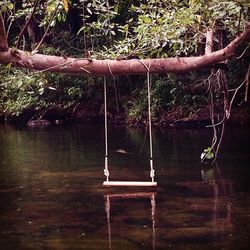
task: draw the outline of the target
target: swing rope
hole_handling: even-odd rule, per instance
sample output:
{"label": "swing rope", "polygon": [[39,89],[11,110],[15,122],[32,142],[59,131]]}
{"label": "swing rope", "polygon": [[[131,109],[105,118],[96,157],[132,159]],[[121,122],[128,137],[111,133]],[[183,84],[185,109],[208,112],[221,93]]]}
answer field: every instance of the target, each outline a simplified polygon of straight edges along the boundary
{"label": "swing rope", "polygon": [[108,126],[107,122],[108,124],[107,117],[107,88],[106,77],[104,77],[104,108],[105,124],[105,162],[104,175],[106,176],[106,180],[107,182],[109,181],[109,177],[108,162]]}
{"label": "swing rope", "polygon": [[149,62],[149,66],[146,65],[143,61],[139,60],[138,60],[147,70],[147,83],[148,97],[147,95],[148,103],[148,117],[149,133],[149,137],[150,155],[150,176],[153,183],[154,181],[155,171],[153,165],[153,149],[152,132],[152,121],[151,116],[152,118],[151,111],[151,89],[150,72],[150,60]]}
{"label": "swing rope", "polygon": [[149,135],[150,153],[150,176],[153,183],[154,181],[155,171],[153,167],[153,150],[152,133],[152,128],[151,111],[151,96],[150,79],[150,74],[149,67],[147,74],[147,78],[148,96],[148,112],[149,130]]}
{"label": "swing rope", "polygon": [[[153,161],[153,146],[152,133],[151,104],[151,90],[150,71],[150,62],[148,67],[143,61],[139,60],[138,60],[147,70],[147,83],[148,97],[147,95],[148,103],[148,122],[149,134],[150,164],[150,174],[151,182],[153,183],[154,181],[155,173]],[[105,112],[104,110],[105,120],[105,163],[104,174],[106,177],[106,181],[109,182],[109,178],[108,159],[108,130],[107,111],[107,86],[106,77],[104,77],[104,106]],[[112,76],[113,76],[109,63],[107,62],[108,67]]]}

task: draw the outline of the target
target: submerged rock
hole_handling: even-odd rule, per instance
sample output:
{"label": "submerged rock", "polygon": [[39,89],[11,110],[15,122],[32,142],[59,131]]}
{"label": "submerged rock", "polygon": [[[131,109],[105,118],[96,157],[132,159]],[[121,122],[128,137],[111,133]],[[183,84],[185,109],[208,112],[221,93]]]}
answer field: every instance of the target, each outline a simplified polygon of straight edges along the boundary
{"label": "submerged rock", "polygon": [[60,125],[64,124],[64,121],[62,120],[57,119],[56,121],[55,119],[55,123],[56,125]]}

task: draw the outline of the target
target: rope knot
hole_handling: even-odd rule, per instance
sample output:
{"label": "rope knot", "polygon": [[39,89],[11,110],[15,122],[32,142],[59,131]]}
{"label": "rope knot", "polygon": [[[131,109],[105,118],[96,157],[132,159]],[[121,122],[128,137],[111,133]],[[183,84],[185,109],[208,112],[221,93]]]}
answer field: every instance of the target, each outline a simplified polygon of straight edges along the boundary
{"label": "rope knot", "polygon": [[109,170],[108,169],[104,169],[104,175],[107,177],[109,177]]}
{"label": "rope knot", "polygon": [[154,178],[155,174],[155,170],[151,169],[150,172],[150,177],[153,178]]}

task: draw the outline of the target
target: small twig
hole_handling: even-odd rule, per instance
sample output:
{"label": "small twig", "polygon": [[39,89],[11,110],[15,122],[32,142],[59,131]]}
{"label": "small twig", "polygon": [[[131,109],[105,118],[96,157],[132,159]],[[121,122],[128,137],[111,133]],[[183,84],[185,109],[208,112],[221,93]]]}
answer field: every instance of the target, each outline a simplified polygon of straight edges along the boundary
{"label": "small twig", "polygon": [[248,93],[250,78],[250,65],[249,63],[248,69],[245,80],[246,80],[246,84],[245,95],[245,102],[247,102],[248,97]]}
{"label": "small twig", "polygon": [[9,48],[7,38],[5,27],[4,20],[2,15],[0,11],[0,51],[7,51]]}
{"label": "small twig", "polygon": [[[241,87],[245,84],[246,80],[246,78],[235,90],[234,88],[234,93],[230,102],[229,107],[229,112],[231,112],[232,105],[236,96],[237,93]],[[231,89],[230,91],[232,91]]]}
{"label": "small twig", "polygon": [[11,16],[7,19],[11,21],[10,22],[8,26],[6,34],[7,36],[8,37],[10,30],[11,27],[14,21],[14,20],[13,16]]}
{"label": "small twig", "polygon": [[219,90],[221,87],[221,70],[219,70],[221,69],[217,70],[215,74],[217,79],[217,82],[216,80],[218,87]]}
{"label": "small twig", "polygon": [[72,120],[73,120],[75,113],[80,104],[80,102],[78,102],[75,106],[72,112],[71,119]]}
{"label": "small twig", "polygon": [[82,70],[87,73],[93,76],[93,74],[89,71],[86,69],[82,67],[81,68]]}
{"label": "small twig", "polygon": [[222,127],[222,131],[221,132],[219,141],[216,148],[214,162],[217,158],[217,157],[222,141],[224,136],[225,128],[225,121],[226,123],[225,116],[223,120],[224,120]]}
{"label": "small twig", "polygon": [[238,34],[240,32],[240,28],[242,13],[242,8],[241,6],[240,10],[238,22],[237,29]]}
{"label": "small twig", "polygon": [[86,37],[86,33],[85,29],[86,25],[85,20],[85,3],[83,0],[83,9],[82,7],[83,14],[82,12],[83,18],[82,19],[84,30],[83,28],[83,33],[84,47],[85,56],[86,56],[87,48]]}
{"label": "small twig", "polygon": [[213,94],[211,89],[210,94],[210,117],[213,127],[213,136],[211,149],[213,149],[217,142],[217,131],[215,126],[213,125],[215,125],[214,114],[214,109]]}
{"label": "small twig", "polygon": [[220,75],[219,73],[220,79],[219,77],[220,83],[220,84],[222,87],[224,98],[223,97],[224,105],[224,113],[226,117],[226,119],[229,119],[230,115],[229,102],[229,94],[227,85],[227,81],[226,77],[225,72],[224,70],[220,70]]}
{"label": "small twig", "polygon": [[25,36],[23,34],[23,47],[22,45],[23,49],[24,50],[25,50],[26,40],[25,41]]}
{"label": "small twig", "polygon": [[51,24],[58,10],[59,4],[56,6],[56,8],[50,20],[43,36],[40,41],[36,47],[32,52],[32,53],[36,53],[43,42],[45,38],[46,37],[49,30]]}
{"label": "small twig", "polygon": [[31,21],[36,11],[36,9],[40,0],[36,0],[36,1],[33,8],[31,15],[30,15],[28,20],[27,21],[25,25],[21,31],[18,36],[17,45],[16,43],[16,48],[19,48],[20,46],[21,39],[23,35],[23,34],[27,28]]}
{"label": "small twig", "polygon": [[50,107],[45,110],[46,111],[41,111],[40,113],[36,114],[30,118],[31,119],[27,122],[30,123],[32,121],[33,121],[34,118],[37,117],[36,121],[37,120],[41,120],[46,113],[50,110],[55,108],[55,105],[54,107]]}
{"label": "small twig", "polygon": [[211,78],[216,75],[212,70],[210,74],[208,77],[208,79],[207,77],[204,81],[203,79],[203,83],[205,86],[207,82],[208,84],[208,85],[206,93],[210,91],[211,87]]}
{"label": "small twig", "polygon": [[223,123],[225,119],[225,117],[223,117],[223,119],[217,123],[216,124],[208,125],[207,124],[206,128],[216,127]]}
{"label": "small twig", "polygon": [[250,46],[250,44],[248,44],[248,45],[244,50],[241,55],[236,58],[237,59],[239,59],[243,57],[243,56],[246,52]]}
{"label": "small twig", "polygon": [[39,116],[37,115],[39,114],[36,114],[30,118],[28,122],[28,124],[32,121],[33,121],[34,118]]}
{"label": "small twig", "polygon": [[[34,72],[33,75],[46,72],[56,68],[62,67],[76,62],[77,61],[81,60],[81,58],[73,60],[70,62],[66,62],[58,64],[59,65],[52,66],[48,68],[38,71]],[[82,68],[83,70],[88,71],[86,70]]]}

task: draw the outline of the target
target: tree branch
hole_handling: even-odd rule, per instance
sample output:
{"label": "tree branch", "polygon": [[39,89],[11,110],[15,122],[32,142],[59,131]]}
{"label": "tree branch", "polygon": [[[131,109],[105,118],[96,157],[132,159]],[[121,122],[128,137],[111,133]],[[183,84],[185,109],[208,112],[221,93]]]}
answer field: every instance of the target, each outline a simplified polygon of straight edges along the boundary
{"label": "tree branch", "polygon": [[246,84],[245,95],[245,102],[247,102],[248,98],[248,93],[250,78],[250,65],[249,63],[248,69],[245,80],[246,80]]}
{"label": "tree branch", "polygon": [[8,48],[8,44],[6,32],[3,18],[1,12],[0,15],[0,51],[7,51],[9,47]]}
{"label": "tree branch", "polygon": [[40,41],[36,47],[32,52],[33,53],[35,52],[36,53],[43,42],[48,33],[49,29],[51,24],[54,19],[55,15],[56,15],[58,10],[59,4],[56,6],[56,8],[52,16],[51,17],[46,29],[43,36]]}
{"label": "tree branch", "polygon": [[182,57],[166,58],[148,59],[140,60],[136,59],[126,60],[98,60],[94,59],[92,60],[77,58],[68,58],[56,56],[37,54],[32,55],[31,53],[23,51],[17,50],[13,54],[13,49],[4,52],[0,52],[0,63],[11,63],[18,67],[27,68],[40,71],[50,69],[47,71],[76,74],[83,74],[90,73],[94,75],[110,75],[110,69],[114,75],[130,75],[147,74],[147,70],[143,65],[150,65],[150,73],[164,74],[169,72],[176,73],[180,73],[212,66],[213,65],[225,60],[236,56],[236,50],[242,43],[250,41],[250,26],[248,26],[246,30],[239,36],[235,39],[225,48],[211,53],[207,55],[192,57]]}
{"label": "tree branch", "polygon": [[207,55],[211,53],[212,53],[213,47],[213,30],[209,28],[207,31],[206,36],[206,42],[205,51],[205,55]]}
{"label": "tree branch", "polygon": [[33,10],[27,21],[25,25],[22,29],[18,36],[18,39],[16,44],[16,48],[19,48],[20,46],[20,44],[23,34],[27,28],[31,21],[35,13],[37,7],[40,0],[36,0],[35,4],[34,5]]}

